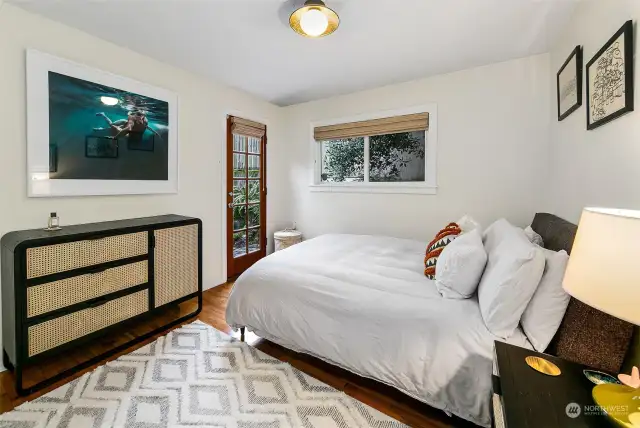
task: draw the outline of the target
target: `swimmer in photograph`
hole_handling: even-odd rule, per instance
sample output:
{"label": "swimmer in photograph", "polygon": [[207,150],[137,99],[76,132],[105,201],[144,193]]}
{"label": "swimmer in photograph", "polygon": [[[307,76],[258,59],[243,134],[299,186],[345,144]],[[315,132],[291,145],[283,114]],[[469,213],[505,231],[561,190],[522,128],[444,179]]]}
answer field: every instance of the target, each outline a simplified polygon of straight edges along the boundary
{"label": "swimmer in photograph", "polygon": [[156,135],[161,138],[160,134],[148,125],[148,120],[145,113],[141,110],[135,109],[128,113],[128,119],[123,119],[115,121],[110,120],[104,112],[96,113],[96,116],[102,116],[108,124],[109,128],[94,128],[94,131],[102,131],[110,128],[116,134],[108,138],[117,139],[121,136],[128,136],[141,139],[143,134],[147,129]]}

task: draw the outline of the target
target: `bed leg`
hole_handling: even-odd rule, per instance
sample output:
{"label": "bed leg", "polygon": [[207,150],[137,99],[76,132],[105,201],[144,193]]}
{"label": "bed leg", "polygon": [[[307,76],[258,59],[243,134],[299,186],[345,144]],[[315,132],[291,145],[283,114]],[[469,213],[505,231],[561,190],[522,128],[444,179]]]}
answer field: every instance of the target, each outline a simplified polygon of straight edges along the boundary
{"label": "bed leg", "polygon": [[241,335],[240,339],[243,343],[245,340],[245,327],[241,327],[240,330]]}

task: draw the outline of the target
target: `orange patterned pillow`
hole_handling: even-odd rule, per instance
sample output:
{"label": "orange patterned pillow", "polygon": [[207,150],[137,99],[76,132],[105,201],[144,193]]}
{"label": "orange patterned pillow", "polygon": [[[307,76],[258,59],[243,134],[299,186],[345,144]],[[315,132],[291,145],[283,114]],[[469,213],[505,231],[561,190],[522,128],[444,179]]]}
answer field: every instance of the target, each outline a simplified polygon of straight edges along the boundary
{"label": "orange patterned pillow", "polygon": [[425,265],[425,275],[430,279],[434,280],[435,278],[437,260],[443,249],[462,232],[460,227],[455,223],[450,223],[436,235],[436,236],[428,245],[424,261]]}

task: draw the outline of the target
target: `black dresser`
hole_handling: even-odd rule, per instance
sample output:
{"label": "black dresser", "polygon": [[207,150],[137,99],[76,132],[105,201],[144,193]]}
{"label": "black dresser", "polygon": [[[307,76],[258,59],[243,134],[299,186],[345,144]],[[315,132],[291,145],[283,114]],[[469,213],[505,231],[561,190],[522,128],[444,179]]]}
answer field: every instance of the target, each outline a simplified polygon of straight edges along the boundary
{"label": "black dresser", "polygon": [[[31,230],[7,233],[1,240],[2,274],[2,308],[3,360],[5,366],[14,371],[16,388],[20,395],[40,389],[198,314],[202,306],[202,223],[199,219],[175,215],[164,215],[137,219],[67,226],[58,231]],[[198,302],[195,310],[88,360],[83,363],[28,387],[23,388],[23,368],[37,364],[40,360],[81,345],[128,323],[193,298]]]}

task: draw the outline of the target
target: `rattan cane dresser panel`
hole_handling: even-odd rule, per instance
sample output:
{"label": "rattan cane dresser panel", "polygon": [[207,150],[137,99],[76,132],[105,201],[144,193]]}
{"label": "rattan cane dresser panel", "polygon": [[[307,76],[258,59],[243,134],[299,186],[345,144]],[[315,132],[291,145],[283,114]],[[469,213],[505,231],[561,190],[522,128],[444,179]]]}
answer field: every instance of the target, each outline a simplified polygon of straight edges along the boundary
{"label": "rattan cane dresser panel", "polygon": [[27,316],[32,317],[121,290],[143,284],[148,281],[148,262],[146,260],[134,263],[111,268],[99,273],[91,273],[27,288]]}
{"label": "rattan cane dresser panel", "polygon": [[142,255],[148,253],[148,232],[139,232],[128,234],[116,235],[94,240],[83,240],[32,248],[27,249],[27,278],[33,278],[122,259]]}
{"label": "rattan cane dresser panel", "polygon": [[156,307],[173,301],[198,291],[198,259],[199,255],[198,248],[198,231],[199,225],[193,225],[155,230],[156,241],[155,252],[155,271],[154,275],[155,291],[155,303]]}
{"label": "rattan cane dresser panel", "polygon": [[148,311],[148,290],[144,290],[113,300],[99,306],[82,310],[28,327],[28,343],[29,357],[33,356],[69,342]]}

